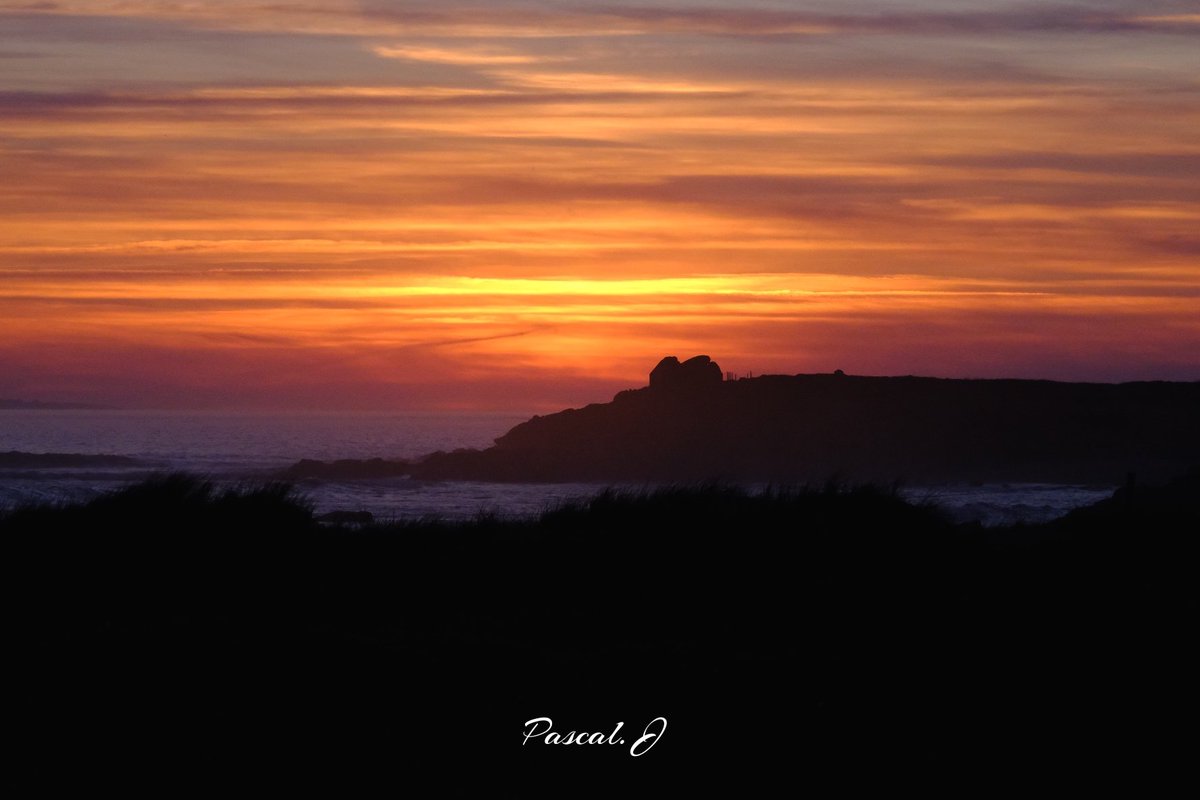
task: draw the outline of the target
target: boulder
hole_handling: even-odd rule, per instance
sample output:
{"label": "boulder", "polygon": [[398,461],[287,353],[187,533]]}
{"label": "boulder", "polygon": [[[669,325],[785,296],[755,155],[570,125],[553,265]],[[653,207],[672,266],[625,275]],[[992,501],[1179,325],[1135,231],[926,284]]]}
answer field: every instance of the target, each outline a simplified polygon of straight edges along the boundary
{"label": "boulder", "polygon": [[706,355],[699,355],[681,363],[675,356],[664,357],[650,373],[649,384],[651,389],[674,390],[701,390],[722,383],[723,374],[719,366]]}

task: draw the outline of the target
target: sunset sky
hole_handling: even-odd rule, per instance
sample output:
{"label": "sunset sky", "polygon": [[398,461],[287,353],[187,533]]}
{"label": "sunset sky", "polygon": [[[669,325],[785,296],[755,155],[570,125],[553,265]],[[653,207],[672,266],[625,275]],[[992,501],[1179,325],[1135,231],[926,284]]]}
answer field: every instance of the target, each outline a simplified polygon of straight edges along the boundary
{"label": "sunset sky", "polygon": [[1084,380],[1200,380],[1200,2],[940,0],[649,0],[614,4],[568,0],[400,2],[385,0],[0,0],[0,397],[87,401],[133,407],[549,410],[608,399],[615,390],[641,385],[660,356],[707,353],[732,372],[831,372]]}

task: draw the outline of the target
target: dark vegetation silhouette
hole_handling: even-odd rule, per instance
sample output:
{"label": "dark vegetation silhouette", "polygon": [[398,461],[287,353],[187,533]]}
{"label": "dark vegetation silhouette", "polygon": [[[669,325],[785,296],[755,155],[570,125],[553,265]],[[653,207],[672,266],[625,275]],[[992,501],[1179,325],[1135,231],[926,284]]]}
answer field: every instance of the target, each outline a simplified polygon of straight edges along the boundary
{"label": "dark vegetation silhouette", "polygon": [[1190,746],[1171,722],[1190,724],[1195,710],[1199,472],[1159,488],[1135,486],[1051,524],[993,529],[950,524],[934,508],[911,505],[884,489],[838,484],[751,494],[721,485],[686,486],[640,493],[608,492],[522,522],[486,514],[468,523],[322,525],[286,484],[223,491],[198,478],[170,474],[81,505],[15,508],[0,515],[5,568],[12,593],[13,724],[27,741],[67,754],[73,747],[121,750],[143,759],[169,752],[216,766],[238,754],[258,765],[268,749],[319,761],[340,750],[396,764],[399,771],[450,762],[470,771],[496,761],[609,765],[629,759],[623,748],[520,746],[521,724],[535,716],[551,716],[565,730],[631,730],[662,714],[671,722],[661,744],[642,760],[686,770],[742,770],[747,781],[779,769],[802,782],[817,777],[974,775],[977,780],[1040,766],[1068,770],[1179,764]]}

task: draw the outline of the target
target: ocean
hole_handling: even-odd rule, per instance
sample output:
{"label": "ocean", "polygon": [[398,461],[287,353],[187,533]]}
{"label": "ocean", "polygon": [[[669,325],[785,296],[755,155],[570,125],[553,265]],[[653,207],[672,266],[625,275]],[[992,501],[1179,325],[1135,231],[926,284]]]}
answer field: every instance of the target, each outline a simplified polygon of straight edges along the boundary
{"label": "ocean", "polygon": [[[224,486],[263,482],[303,458],[319,460],[416,457],[433,451],[484,447],[527,417],[509,414],[433,413],[249,413],[103,410],[0,410],[0,453],[66,453],[126,456],[137,460],[137,465],[35,468],[0,465],[0,507],[85,500],[156,472],[185,471],[203,475]],[[312,503],[316,512],[370,511],[379,521],[430,518],[459,521],[485,512],[507,517],[530,517],[559,504],[592,496],[606,485],[585,483],[513,484],[478,482],[425,482],[399,477],[357,481],[301,481],[295,488]],[[956,521],[978,521],[986,525],[1046,521],[1109,496],[1115,487],[1038,484],[949,485],[904,487],[901,492],[912,501],[937,503]]]}

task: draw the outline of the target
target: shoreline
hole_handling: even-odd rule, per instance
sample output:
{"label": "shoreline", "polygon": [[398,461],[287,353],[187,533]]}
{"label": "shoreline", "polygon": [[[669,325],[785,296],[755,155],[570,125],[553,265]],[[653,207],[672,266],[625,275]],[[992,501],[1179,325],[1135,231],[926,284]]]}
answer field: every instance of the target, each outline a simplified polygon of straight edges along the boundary
{"label": "shoreline", "polygon": [[[410,477],[405,469],[359,469],[381,460],[326,462],[318,470],[268,469],[228,472],[189,469],[183,464],[111,468],[91,467],[0,468],[0,505],[13,506],[29,501],[58,503],[89,500],[173,472],[198,475],[220,487],[235,488],[273,482],[292,484],[322,515],[367,514],[376,519],[410,519],[430,517],[461,521],[485,513],[521,520],[533,519],[544,509],[590,497],[608,490],[630,491],[714,485],[755,493],[788,484],[746,481],[631,482],[573,481],[512,483],[471,480],[421,480]],[[1116,485],[1055,484],[1030,481],[984,483],[965,481],[912,485],[894,481],[884,484],[911,502],[936,504],[955,522],[978,522],[989,527],[1015,522],[1042,523],[1111,495]],[[834,478],[820,482],[789,485],[798,490],[847,482]]]}

